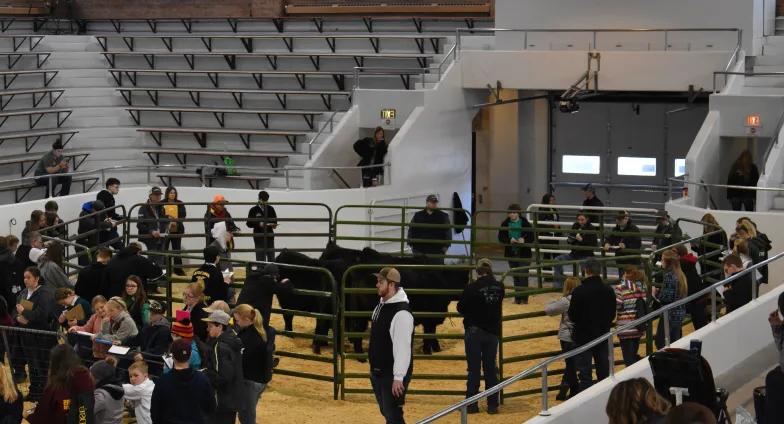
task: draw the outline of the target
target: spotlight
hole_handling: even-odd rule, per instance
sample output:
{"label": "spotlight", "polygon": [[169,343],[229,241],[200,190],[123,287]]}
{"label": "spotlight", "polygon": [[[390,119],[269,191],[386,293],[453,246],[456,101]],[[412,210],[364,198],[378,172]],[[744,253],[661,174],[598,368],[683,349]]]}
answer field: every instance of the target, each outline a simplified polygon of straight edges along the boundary
{"label": "spotlight", "polygon": [[575,100],[571,99],[565,100],[559,100],[559,108],[560,112],[565,113],[573,114],[579,112],[580,108],[579,104]]}

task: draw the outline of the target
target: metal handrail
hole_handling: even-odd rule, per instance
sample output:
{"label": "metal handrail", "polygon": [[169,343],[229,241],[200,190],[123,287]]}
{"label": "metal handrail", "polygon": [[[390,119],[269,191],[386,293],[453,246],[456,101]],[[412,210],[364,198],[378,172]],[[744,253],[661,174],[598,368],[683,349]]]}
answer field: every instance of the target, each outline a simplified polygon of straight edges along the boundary
{"label": "metal handrail", "polygon": [[[775,146],[778,145],[779,140],[781,131],[784,126],[784,113],[782,113],[779,118],[776,128],[773,134],[773,138],[769,144],[763,157],[763,162],[767,167],[767,162],[769,158],[770,154]],[[763,174],[768,175],[767,169],[763,169]]]}
{"label": "metal handrail", "polygon": [[757,72],[750,72],[728,71],[713,71],[713,93],[717,93],[716,86],[716,77],[719,75],[725,75],[725,85],[727,76],[732,75],[737,75],[747,77],[763,76],[761,77],[770,76],[784,76],[784,71]]}
{"label": "metal handrail", "polygon": [[333,122],[336,115],[339,111],[333,111],[328,120],[328,122],[324,122],[319,131],[311,139],[308,143],[308,160],[312,159],[312,147],[315,142],[325,130],[328,124],[330,128],[330,133],[332,132],[334,127]]}
{"label": "metal handrail", "polygon": [[[658,190],[666,191],[670,188],[664,185],[642,184],[629,184],[607,183],[590,183],[594,188],[605,188],[609,189],[613,188],[624,189],[635,189]],[[570,187],[582,187],[589,183],[584,182],[559,182],[555,181],[548,184],[557,187],[557,186]]]}
{"label": "metal handrail", "polygon": [[[668,328],[666,323],[669,315],[664,313],[674,309],[683,306],[710,293],[712,310],[711,322],[715,322],[717,318],[716,309],[716,288],[726,285],[745,275],[784,257],[784,251],[774,256],[682,299],[666,305],[662,305],[661,308],[631,322],[616,328],[608,333],[586,344],[556,356],[547,359],[534,366],[527,369],[493,387],[455,404],[417,422],[423,424],[431,423],[455,411],[460,411],[462,424],[467,422],[467,407],[482,399],[498,393],[512,384],[541,370],[542,380],[542,410],[539,415],[549,416],[547,392],[547,367],[552,363],[574,357],[589,350],[598,345],[606,342],[613,343],[613,337],[626,330],[637,327],[660,316],[665,320],[664,328]],[[757,298],[756,284],[752,284],[752,301]],[[665,344],[669,347],[670,339],[665,336]],[[668,336],[668,330],[664,334]]]}
{"label": "metal handrail", "polygon": [[784,191],[784,188],[772,187],[741,186],[737,185],[715,184],[700,182],[691,181],[683,179],[678,179],[677,177],[674,177],[667,179],[671,181],[682,183],[688,185],[694,185],[702,187],[726,188],[733,189],[755,191],[767,191],[780,192]]}
{"label": "metal handrail", "polygon": [[[437,80],[440,81],[442,76],[442,70],[443,66],[450,57],[452,57],[452,62],[455,62],[456,56],[457,44],[454,44],[450,49],[444,56],[437,66],[437,73],[438,77]],[[423,77],[424,79],[424,72]]]}

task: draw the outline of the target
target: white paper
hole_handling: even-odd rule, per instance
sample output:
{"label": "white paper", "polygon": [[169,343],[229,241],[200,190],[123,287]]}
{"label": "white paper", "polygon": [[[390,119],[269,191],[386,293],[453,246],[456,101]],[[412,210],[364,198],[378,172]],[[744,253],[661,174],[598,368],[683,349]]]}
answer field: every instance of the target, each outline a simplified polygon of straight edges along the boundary
{"label": "white paper", "polygon": [[723,297],[724,297],[723,293],[724,293],[726,289],[725,286],[718,286],[716,289],[717,292]]}
{"label": "white paper", "polygon": [[163,355],[162,357],[167,368],[171,369],[175,368],[174,367],[173,357],[170,355]]}
{"label": "white paper", "polygon": [[108,353],[120,355],[124,355],[128,353],[130,349],[129,347],[120,346],[112,345],[108,351]]}
{"label": "white paper", "polygon": [[76,331],[76,334],[84,336],[91,337],[95,334],[83,331]]}

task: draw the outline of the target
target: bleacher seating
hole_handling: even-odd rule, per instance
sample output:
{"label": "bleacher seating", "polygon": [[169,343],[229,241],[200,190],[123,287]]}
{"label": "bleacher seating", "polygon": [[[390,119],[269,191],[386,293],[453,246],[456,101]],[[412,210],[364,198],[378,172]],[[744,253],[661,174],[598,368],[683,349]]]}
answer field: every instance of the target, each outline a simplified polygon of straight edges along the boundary
{"label": "bleacher seating", "polygon": [[28,121],[29,129],[34,129],[40,123],[44,116],[49,115],[56,115],[56,127],[60,128],[67,119],[72,113],[72,109],[60,108],[34,108],[30,109],[18,109],[14,110],[0,111],[0,128],[11,118],[26,117]]}
{"label": "bleacher seating", "polygon": [[[9,155],[0,157],[0,166],[15,165],[20,165],[20,176],[26,176],[34,169],[42,154],[38,153],[27,153],[29,154],[13,155]],[[88,151],[70,151],[70,150],[63,155],[70,163],[70,169],[73,171],[77,171],[90,154]]]}
{"label": "bleacher seating", "polygon": [[240,151],[196,149],[175,149],[159,148],[157,149],[145,149],[144,152],[151,160],[155,165],[160,164],[160,155],[173,155],[180,164],[186,165],[188,156],[229,157],[235,158],[266,159],[272,168],[279,168],[281,160],[288,158],[292,154],[288,153],[255,151]]}
{"label": "bleacher seating", "polygon": [[59,71],[56,70],[39,69],[41,70],[24,70],[4,71],[0,71],[0,76],[2,76],[4,90],[8,90],[13,83],[21,76],[32,76],[41,75],[42,77],[44,87],[48,87]]}
{"label": "bleacher seating", "polygon": [[399,15],[422,14],[489,14],[492,8],[491,2],[486,0],[443,0],[437,1],[423,0],[417,1],[411,0],[390,2],[386,1],[329,0],[288,0],[285,7],[287,14],[294,15],[352,14],[394,14]]}
{"label": "bleacher seating", "polygon": [[0,52],[0,57],[5,57],[7,60],[7,69],[13,69],[24,58],[36,58],[35,64],[37,69],[40,69],[49,58],[51,56],[51,52]]}
{"label": "bleacher seating", "polygon": [[251,136],[283,136],[295,152],[297,136],[304,136],[307,132],[300,131],[244,129],[206,128],[184,127],[139,127],[137,131],[148,133],[152,136],[157,144],[161,147],[163,139],[163,134],[192,134],[201,147],[206,148],[209,134],[218,135],[238,135],[246,148],[250,149]]}
{"label": "bleacher seating", "polygon": [[6,108],[10,102],[18,96],[30,96],[32,101],[31,102],[33,108],[38,106],[44,99],[48,98],[48,104],[51,108],[57,102],[64,93],[64,89],[45,88],[41,89],[25,89],[0,91],[0,111]]}
{"label": "bleacher seating", "polygon": [[226,124],[226,114],[245,114],[256,115],[265,129],[270,129],[270,115],[282,115],[299,116],[303,117],[310,130],[314,130],[314,123],[315,117],[322,114],[322,111],[303,110],[245,109],[202,108],[170,107],[146,106],[126,107],[133,119],[138,125],[141,125],[141,120],[142,112],[168,112],[179,127],[183,126],[182,114],[201,113],[212,114],[221,128],[225,128]]}
{"label": "bleacher seating", "polygon": [[80,131],[72,129],[48,129],[44,130],[18,131],[0,133],[0,145],[9,140],[25,140],[25,151],[28,152],[43,138],[53,136],[53,138],[61,138],[63,146],[67,146],[68,142]]}
{"label": "bleacher seating", "polygon": [[118,90],[130,107],[134,104],[133,95],[138,93],[147,94],[151,102],[156,106],[160,104],[160,93],[187,93],[194,105],[202,106],[202,94],[209,95],[230,95],[238,107],[242,108],[246,97],[256,97],[275,96],[283,110],[288,107],[288,97],[306,97],[319,96],[328,110],[333,110],[332,97],[342,97],[350,101],[351,91],[309,90],[295,90],[275,89],[263,90],[219,88],[183,88],[149,87],[123,87]]}

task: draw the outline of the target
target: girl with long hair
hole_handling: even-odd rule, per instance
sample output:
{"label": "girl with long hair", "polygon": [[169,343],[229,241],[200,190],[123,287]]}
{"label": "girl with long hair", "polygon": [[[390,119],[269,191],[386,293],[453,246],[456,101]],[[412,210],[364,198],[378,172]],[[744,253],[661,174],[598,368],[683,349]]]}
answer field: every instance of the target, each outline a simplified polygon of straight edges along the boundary
{"label": "girl with long hair", "polygon": [[140,277],[133,275],[129,275],[126,280],[123,298],[129,315],[133,318],[138,330],[141,331],[144,325],[149,324],[150,320],[150,305],[147,299],[143,283]]}
{"label": "girl with long hair", "polygon": [[233,311],[234,320],[238,330],[238,336],[241,340],[243,345],[242,356],[243,374],[245,389],[244,407],[239,412],[239,420],[241,424],[252,424],[256,422],[256,407],[259,399],[269,381],[269,377],[271,364],[269,360],[272,356],[268,354],[266,330],[263,325],[262,316],[258,310],[247,304],[239,304]]}
{"label": "girl with long hair", "polygon": [[[568,311],[571,299],[572,292],[581,282],[579,277],[571,276],[565,279],[561,298],[551,302],[545,307],[546,314],[550,316],[561,315],[558,336],[562,352],[568,352],[574,348],[573,333],[574,325],[568,317]],[[579,392],[578,380],[575,367],[574,358],[570,358],[566,359],[566,365],[559,392],[556,398],[558,400],[565,400]]]}
{"label": "girl with long hair", "polygon": [[[757,167],[753,162],[753,157],[748,149],[742,152],[733,164],[729,172],[727,180],[727,185],[752,187],[756,186],[760,175]],[[756,195],[757,191],[737,188],[727,188],[727,197],[731,204],[733,210],[740,211],[743,207],[747,211],[754,211]]]}
{"label": "girl with long hair", "polygon": [[[655,291],[654,295],[663,306],[680,300],[688,295],[688,285],[686,277],[681,268],[680,263],[680,258],[675,250],[666,250],[662,255],[663,280],[661,289]],[[668,312],[669,328],[665,330],[669,332],[669,341],[673,342],[681,338],[682,334],[682,325],[685,314],[685,306],[681,306],[672,309]],[[665,344],[664,319],[659,319],[655,340],[657,349],[663,348]]]}
{"label": "girl with long hair", "polygon": [[23,415],[22,413],[23,407],[23,397],[17,389],[13,380],[10,366],[6,363],[0,364],[0,415],[3,423],[21,423]]}
{"label": "girl with long hair", "polygon": [[41,399],[38,403],[34,412],[26,419],[32,424],[64,424],[68,422],[77,422],[77,418],[82,414],[89,416],[93,416],[94,396],[93,397],[94,383],[89,371],[81,363],[79,358],[71,346],[67,344],[61,344],[56,346],[51,350],[48,380]]}
{"label": "girl with long hair", "polygon": [[[615,287],[617,310],[617,326],[621,326],[641,318],[647,311],[646,306],[646,299],[645,274],[637,267],[633,265],[628,265],[624,268],[621,280]],[[620,332],[618,336],[625,366],[630,366],[640,359],[638,354],[639,350],[640,340],[645,330],[645,326],[638,326]]]}
{"label": "girl with long hair", "polygon": [[659,394],[648,380],[640,377],[620,382],[612,389],[606,407],[609,424],[641,424],[662,422],[670,407],[669,402]]}

